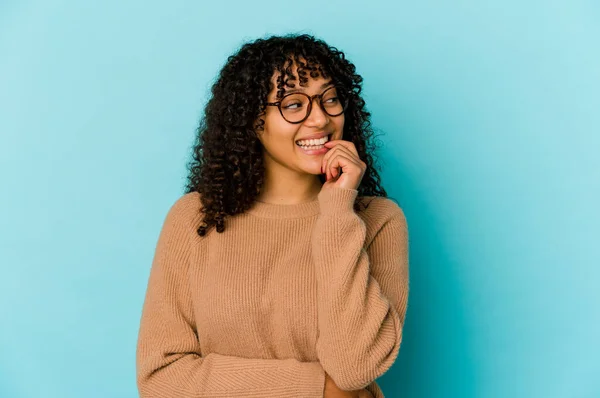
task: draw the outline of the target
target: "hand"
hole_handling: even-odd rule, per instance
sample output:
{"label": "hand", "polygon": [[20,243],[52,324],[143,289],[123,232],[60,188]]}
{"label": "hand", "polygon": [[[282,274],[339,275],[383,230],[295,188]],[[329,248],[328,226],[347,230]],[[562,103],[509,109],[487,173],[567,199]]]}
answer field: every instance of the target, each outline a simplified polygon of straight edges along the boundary
{"label": "hand", "polygon": [[324,398],[373,398],[373,396],[368,390],[364,389],[348,391],[340,389],[330,377],[326,372],[325,375],[325,381]]}
{"label": "hand", "polygon": [[326,174],[326,182],[323,184],[322,189],[337,188],[358,189],[367,167],[366,163],[362,161],[359,157],[355,146],[352,142],[343,140],[333,140],[325,143],[324,146],[330,148],[323,158],[321,171]]}

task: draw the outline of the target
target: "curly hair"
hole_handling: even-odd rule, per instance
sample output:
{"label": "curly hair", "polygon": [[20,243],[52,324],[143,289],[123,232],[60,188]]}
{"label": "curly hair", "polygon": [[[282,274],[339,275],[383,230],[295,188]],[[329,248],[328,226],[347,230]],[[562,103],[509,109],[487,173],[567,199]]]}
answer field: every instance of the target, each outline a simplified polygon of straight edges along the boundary
{"label": "curly hair", "polygon": [[[267,98],[273,87],[272,79],[275,72],[279,72],[277,83],[277,99],[284,95],[284,86],[294,87],[295,76],[292,72],[292,66],[296,64],[299,84],[305,87],[309,74],[313,79],[321,75],[329,78],[349,91],[349,104],[345,111],[345,121],[342,139],[353,142],[360,158],[368,165],[359,187],[354,209],[360,211],[361,197],[372,196],[388,197],[381,183],[376,167],[374,135],[370,120],[370,114],[365,108],[365,102],[361,96],[363,78],[356,73],[354,65],[346,59],[344,53],[311,35],[288,34],[284,36],[271,36],[243,44],[239,50],[228,58],[211,90],[212,95],[206,106],[198,127],[192,159],[188,164],[188,174],[185,193],[199,192],[202,205],[203,220],[196,232],[203,237],[209,228],[216,226],[217,233],[223,233],[225,216],[242,213],[251,207],[261,191],[264,181],[263,148],[256,132],[263,129]],[[322,173],[319,178],[323,184],[326,178]]]}

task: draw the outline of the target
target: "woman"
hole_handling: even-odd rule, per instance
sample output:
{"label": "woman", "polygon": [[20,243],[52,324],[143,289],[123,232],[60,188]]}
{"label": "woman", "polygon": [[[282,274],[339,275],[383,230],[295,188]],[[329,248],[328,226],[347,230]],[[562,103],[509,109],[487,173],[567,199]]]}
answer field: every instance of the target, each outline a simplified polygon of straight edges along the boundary
{"label": "woman", "polygon": [[198,132],[186,193],[173,204],[165,219],[156,247],[143,308],[137,346],[137,382],[141,397],[384,397],[375,380],[389,369],[398,355],[408,298],[408,232],[403,210],[387,197],[374,167],[369,116],[360,94],[362,79],[342,52],[307,34],[260,39],[246,44],[226,62],[215,83]]}

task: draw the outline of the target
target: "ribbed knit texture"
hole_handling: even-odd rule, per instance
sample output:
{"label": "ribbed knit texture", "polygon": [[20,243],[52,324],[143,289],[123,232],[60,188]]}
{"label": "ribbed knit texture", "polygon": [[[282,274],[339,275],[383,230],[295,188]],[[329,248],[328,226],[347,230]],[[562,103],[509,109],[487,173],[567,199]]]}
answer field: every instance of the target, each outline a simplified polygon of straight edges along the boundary
{"label": "ribbed knit texture", "polygon": [[171,207],[162,226],[150,272],[141,318],[136,356],[138,390],[142,398],[257,397],[323,397],[326,372],[341,389],[348,390],[367,388],[377,398],[384,397],[375,380],[387,371],[397,358],[401,342],[409,289],[408,232],[404,213],[392,200],[379,197],[366,197],[370,207],[356,214],[352,206],[359,191],[353,189],[334,188],[321,191],[316,200],[292,205],[284,205],[256,202],[248,212],[227,219],[225,233],[218,234],[213,227],[205,237],[198,236],[196,230],[201,221],[199,193],[184,194]]}

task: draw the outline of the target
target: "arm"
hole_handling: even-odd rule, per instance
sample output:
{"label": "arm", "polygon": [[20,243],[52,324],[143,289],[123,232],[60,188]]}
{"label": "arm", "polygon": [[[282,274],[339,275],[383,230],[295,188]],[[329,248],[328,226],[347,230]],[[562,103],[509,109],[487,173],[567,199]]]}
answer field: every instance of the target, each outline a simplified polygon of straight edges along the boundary
{"label": "arm", "polygon": [[365,248],[366,230],[365,224],[352,207],[358,191],[354,189],[335,188],[321,191],[319,197],[321,212],[316,222],[311,239],[317,278],[319,337],[317,343],[317,355],[323,367],[340,388],[347,390],[363,388],[385,373],[393,364],[399,352],[408,298],[408,231],[404,213],[397,205],[382,223],[368,248]]}
{"label": "arm", "polygon": [[187,275],[191,252],[190,238],[195,232],[192,222],[195,216],[197,199],[189,194],[179,199],[169,210],[160,233],[150,273],[141,319],[136,353],[137,385],[141,398],[158,397],[162,398],[211,397],[323,397],[325,374],[319,362],[301,362],[294,359],[255,359],[221,355],[214,353],[203,355],[198,341],[191,297],[191,292]]}

